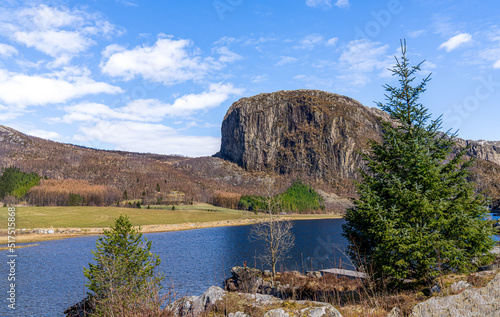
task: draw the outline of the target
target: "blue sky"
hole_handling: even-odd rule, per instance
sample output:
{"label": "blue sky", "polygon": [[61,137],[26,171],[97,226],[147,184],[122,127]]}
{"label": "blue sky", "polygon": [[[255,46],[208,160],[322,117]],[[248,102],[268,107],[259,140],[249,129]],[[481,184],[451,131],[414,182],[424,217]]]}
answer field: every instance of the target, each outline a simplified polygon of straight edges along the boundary
{"label": "blue sky", "polygon": [[220,126],[227,109],[238,99],[261,93],[305,88],[323,90],[349,96],[369,107],[384,99],[383,83],[397,84],[386,68],[393,66],[395,55],[399,56],[399,40],[406,37],[410,62],[426,61],[422,66],[422,75],[432,72],[432,80],[421,100],[434,116],[443,115],[444,129],[459,130],[459,136],[468,139],[500,140],[500,1],[436,0],[379,1],[333,0],[256,1],[242,0],[184,1],[99,0],[79,1],[60,0],[48,1],[26,1],[4,0],[0,6],[0,123],[38,137],[97,148],[194,156],[212,155],[220,148]]}

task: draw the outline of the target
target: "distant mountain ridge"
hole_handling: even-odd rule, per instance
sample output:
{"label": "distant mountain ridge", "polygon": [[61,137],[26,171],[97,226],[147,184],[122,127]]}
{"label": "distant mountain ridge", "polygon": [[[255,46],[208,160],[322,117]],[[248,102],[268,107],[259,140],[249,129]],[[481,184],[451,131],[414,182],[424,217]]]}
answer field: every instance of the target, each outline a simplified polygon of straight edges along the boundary
{"label": "distant mountain ridge", "polygon": [[[366,107],[354,99],[336,94],[317,90],[294,90],[260,94],[247,98],[243,98],[233,104],[229,109],[223,120],[221,150],[215,155],[231,161],[250,171],[273,172],[281,174],[305,175],[333,183],[347,184],[357,177],[357,169],[363,166],[362,158],[359,153],[368,150],[368,139],[381,141],[381,122],[391,120],[387,113],[378,109]],[[457,146],[470,145],[468,154],[481,160],[479,167],[474,170],[478,176],[487,165],[490,172],[500,170],[500,142],[464,140],[457,138]],[[500,180],[497,172],[486,177],[491,181],[481,183],[490,190],[499,184],[490,177]],[[492,195],[498,198],[500,191]]]}
{"label": "distant mountain ridge", "polygon": [[[243,98],[233,104],[229,109],[222,124],[222,136],[221,149],[218,155],[232,161],[249,170],[273,170],[284,174],[296,169],[321,177],[330,173],[325,169],[330,169],[336,176],[353,177],[361,163],[360,158],[355,152],[366,148],[367,139],[380,140],[381,127],[380,122],[391,119],[387,113],[379,109],[366,107],[352,98],[331,93],[315,90],[295,90],[261,94],[247,98]],[[471,145],[469,155],[500,165],[500,141],[474,141],[457,138],[457,145],[462,146]]]}
{"label": "distant mountain ridge", "polygon": [[[168,195],[171,191],[180,191],[186,194],[186,200],[210,202],[214,194],[221,191],[245,194],[257,193],[263,176],[270,176],[280,179],[285,183],[297,178],[305,180],[323,193],[334,204],[341,201],[342,206],[346,206],[344,197],[355,197],[353,181],[357,176],[357,170],[363,164],[358,151],[367,151],[367,139],[381,140],[381,120],[389,120],[388,114],[378,109],[366,107],[352,98],[316,90],[296,90],[262,94],[238,100],[229,109],[222,124],[222,137],[221,150],[213,157],[192,158],[179,156],[100,150],[55,142],[27,135],[8,127],[0,126],[0,167],[16,166],[27,172],[36,172],[40,175],[55,179],[83,179],[97,185],[110,185],[127,192],[130,199],[155,198]],[[478,158],[472,177],[479,187],[500,203],[500,141],[475,141],[456,139],[459,146],[471,145],[469,154]],[[156,189],[158,184],[161,189],[159,193]]]}

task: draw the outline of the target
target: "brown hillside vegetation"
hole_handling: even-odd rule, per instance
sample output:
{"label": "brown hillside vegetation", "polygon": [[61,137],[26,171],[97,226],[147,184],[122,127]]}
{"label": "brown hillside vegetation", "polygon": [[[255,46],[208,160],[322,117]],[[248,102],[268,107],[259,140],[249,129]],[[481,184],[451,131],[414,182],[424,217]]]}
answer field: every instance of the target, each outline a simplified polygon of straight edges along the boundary
{"label": "brown hillside vegetation", "polygon": [[[71,204],[93,206],[104,206],[116,203],[121,197],[120,191],[116,187],[105,185],[91,185],[88,181],[84,180],[64,179],[66,180],[46,180],[42,179],[39,185],[32,188],[28,191],[27,197],[29,204],[40,206],[66,206]],[[78,195],[72,197],[70,195]]]}
{"label": "brown hillside vegetation", "polygon": [[[67,144],[63,144],[29,136],[12,129],[0,126],[0,167],[18,166],[23,172],[34,172],[54,180],[73,179],[85,180],[91,185],[99,185],[115,187],[120,193],[121,197],[126,189],[129,199],[141,199],[152,202],[161,196],[165,200],[174,192],[182,193],[185,201],[212,202],[213,194],[219,191],[242,194],[254,194],[259,185],[259,175],[247,172],[235,164],[221,159],[211,157],[193,158],[174,156],[98,150]],[[37,204],[44,204],[39,200]]]}
{"label": "brown hillside vegetation", "polygon": [[[226,206],[233,205],[238,195],[260,194],[263,178],[270,176],[276,179],[279,185],[278,191],[286,189],[295,179],[300,179],[329,195],[330,210],[339,210],[348,205],[342,198],[352,198],[356,196],[354,182],[358,168],[362,168],[363,164],[359,151],[367,151],[367,139],[380,140],[380,122],[388,118],[386,113],[377,109],[365,107],[355,100],[347,97],[320,91],[298,90],[263,94],[239,100],[229,109],[222,125],[222,137],[221,150],[216,157],[193,158],[178,156],[98,150],[50,141],[27,135],[0,125],[0,167],[16,166],[26,173],[34,172],[54,180],[71,179],[88,181],[88,184],[115,187],[123,198],[125,190],[129,200],[141,200],[146,204],[170,201],[219,203]],[[468,141],[457,139],[459,146],[470,145],[469,155],[479,158],[471,176],[478,184],[479,189],[492,197],[496,204],[500,205],[500,142],[482,141]]]}

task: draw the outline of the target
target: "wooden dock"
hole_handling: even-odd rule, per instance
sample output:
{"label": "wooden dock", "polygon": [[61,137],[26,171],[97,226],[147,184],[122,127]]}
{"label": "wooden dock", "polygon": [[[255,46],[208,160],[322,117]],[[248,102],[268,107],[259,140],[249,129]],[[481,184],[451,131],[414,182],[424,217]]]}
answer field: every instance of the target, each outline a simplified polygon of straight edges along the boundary
{"label": "wooden dock", "polygon": [[351,277],[356,278],[366,278],[368,277],[366,273],[359,272],[357,271],[343,269],[333,268],[332,269],[328,269],[320,270],[321,273],[326,274],[331,274],[335,275]]}

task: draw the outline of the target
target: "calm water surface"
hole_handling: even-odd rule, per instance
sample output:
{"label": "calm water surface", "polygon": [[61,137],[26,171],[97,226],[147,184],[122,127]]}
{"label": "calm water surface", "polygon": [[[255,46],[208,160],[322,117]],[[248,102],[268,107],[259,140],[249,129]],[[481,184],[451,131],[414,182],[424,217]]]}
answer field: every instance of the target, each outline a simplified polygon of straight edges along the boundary
{"label": "calm water surface", "polygon": [[[202,229],[174,232],[146,234],[147,238],[153,241],[153,251],[159,255],[162,261],[160,269],[166,275],[165,286],[173,285],[178,295],[199,295],[211,285],[221,285],[222,281],[228,276],[231,266],[242,265],[246,260],[248,265],[262,268],[261,263],[255,258],[262,246],[258,243],[249,241],[248,236],[252,226],[237,226]],[[95,247],[96,237],[82,237],[63,240],[41,242],[38,246],[16,250],[16,311],[7,310],[7,295],[1,298],[0,316],[63,316],[64,309],[81,300],[85,294],[85,279],[81,270],[92,260],[91,250]],[[348,264],[348,259],[338,250],[343,250],[346,242],[341,236],[342,219],[315,220],[295,221],[293,230],[296,238],[296,243],[290,258],[282,265],[280,269],[292,269],[301,271],[342,266],[346,268],[351,268]],[[0,285],[3,295],[9,289],[6,278],[8,274],[7,251],[0,251],[2,259]],[[497,214],[492,219],[500,219]]]}
{"label": "calm water surface", "polygon": [[[228,276],[231,266],[242,265],[246,261],[249,266],[263,267],[255,257],[261,248],[259,243],[249,241],[248,235],[252,226],[211,228],[185,231],[145,234],[147,238],[153,241],[153,251],[159,255],[162,261],[160,269],[166,276],[165,285],[173,284],[176,292],[181,296],[188,295],[199,295],[211,285],[221,285],[222,281]],[[85,294],[83,269],[92,259],[91,251],[95,245],[96,237],[82,237],[63,240],[41,242],[38,246],[16,250],[16,311],[7,310],[6,294],[1,301],[0,316],[63,316],[64,309],[81,300]],[[344,219],[300,220],[295,222],[293,230],[296,237],[296,243],[290,258],[281,267],[303,271],[314,269],[334,267],[341,263],[346,269],[348,260],[333,245],[342,250],[346,242],[341,236],[341,227]],[[6,279],[8,272],[7,251],[1,251],[0,255],[3,259],[0,271],[2,275],[0,284],[3,295],[8,289],[8,283]]]}

